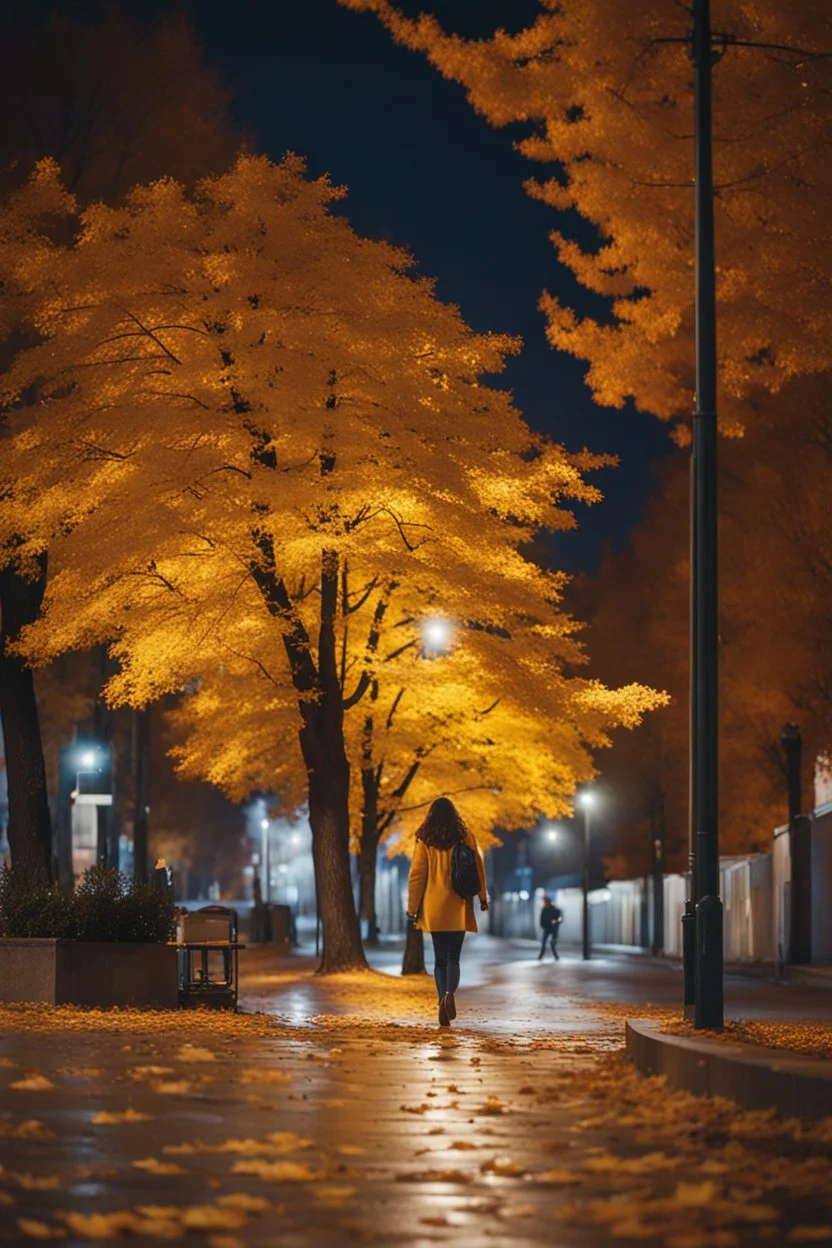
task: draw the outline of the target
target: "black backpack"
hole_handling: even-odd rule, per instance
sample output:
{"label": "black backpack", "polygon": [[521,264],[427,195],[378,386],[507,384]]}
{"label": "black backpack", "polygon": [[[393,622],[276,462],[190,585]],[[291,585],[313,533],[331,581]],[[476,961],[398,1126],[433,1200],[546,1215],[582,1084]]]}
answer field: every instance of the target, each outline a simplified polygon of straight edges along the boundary
{"label": "black backpack", "polygon": [[464,841],[460,841],[453,848],[451,859],[451,882],[453,890],[464,900],[471,900],[480,893],[480,880],[475,850]]}

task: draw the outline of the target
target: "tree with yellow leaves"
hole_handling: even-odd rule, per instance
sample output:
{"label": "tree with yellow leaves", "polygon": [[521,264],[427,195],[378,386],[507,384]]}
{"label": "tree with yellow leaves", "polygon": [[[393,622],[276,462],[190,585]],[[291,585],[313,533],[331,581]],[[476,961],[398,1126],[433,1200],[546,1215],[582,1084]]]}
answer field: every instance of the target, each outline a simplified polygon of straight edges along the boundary
{"label": "tree with yellow leaves", "polygon": [[[726,854],[768,850],[773,828],[786,820],[786,768],[780,745],[781,728],[790,721],[800,725],[805,741],[804,808],[811,807],[811,760],[832,747],[832,687],[830,617],[832,598],[832,526],[825,500],[832,461],[832,440],[823,378],[792,381],[780,395],[760,401],[743,439],[726,441],[720,464],[720,721],[720,836]],[[627,873],[642,874],[648,869],[653,841],[664,843],[669,869],[684,870],[687,862],[688,604],[688,462],[681,450],[663,466],[658,496],[650,501],[626,551],[605,556],[597,574],[574,587],[574,607],[588,622],[588,641],[600,678],[613,683],[622,672],[670,691],[672,704],[654,714],[634,737],[620,736],[602,765],[604,782],[615,796],[609,808],[616,853],[625,856]]]}
{"label": "tree with yellow leaves", "polygon": [[[592,750],[608,744],[610,727],[638,723],[645,708],[662,700],[634,686],[611,693],[595,680],[562,677],[550,644],[542,648],[530,620],[514,619],[511,636],[496,634],[469,621],[430,616],[431,587],[405,584],[396,590],[378,627],[372,681],[362,701],[345,716],[345,741],[351,772],[351,845],[359,863],[360,917],[366,920],[371,941],[375,928],[375,879],[378,847],[386,842],[391,852],[411,854],[414,830],[437,792],[457,798],[484,847],[494,842],[493,827],[509,830],[533,824],[543,812],[550,819],[569,815],[576,786],[594,774]],[[291,746],[297,713],[256,665],[232,658],[183,700],[176,717],[183,742],[176,751],[183,775],[209,777],[237,801],[256,789],[273,791],[290,812],[306,800],[306,778],[301,758]],[[460,565],[457,579],[470,590],[476,572]]]}
{"label": "tree with yellow leaves", "polygon": [[[344,717],[365,698],[376,675],[379,638],[399,584],[445,604],[449,615],[485,637],[530,678],[569,686],[569,668],[583,657],[571,622],[558,607],[563,578],[528,563],[519,548],[539,527],[563,527],[560,498],[596,496],[580,472],[588,457],[571,456],[530,433],[505,392],[484,386],[481,375],[499,370],[511,340],[472,334],[456,310],[436,301],[430,282],[411,277],[406,253],[359,238],[328,206],[340,194],[324,180],[309,181],[300,162],[244,158],[226,175],[204,181],[194,196],[172,181],[135,189],[121,207],[87,209],[72,248],[30,230],[23,248],[15,235],[0,253],[0,265],[22,291],[42,344],[21,353],[3,386],[7,407],[34,388],[37,418],[14,422],[2,476],[11,484],[0,519],[0,537],[25,532],[13,555],[24,570],[48,548],[55,568],[40,621],[23,636],[26,653],[39,662],[65,650],[107,641],[121,669],[107,684],[110,700],[141,705],[200,676],[207,683],[233,659],[272,686],[282,726],[291,695],[303,763],[325,940],[322,968],[329,970],[364,964],[349,872],[349,761]],[[39,220],[44,211],[74,210],[48,162],[13,202],[16,219]],[[587,731],[594,731],[599,704],[608,722],[639,714],[656,696],[638,687],[615,693],[591,685],[575,692],[587,702]],[[518,621],[526,621],[524,646],[510,644]]]}
{"label": "tree with yellow leaves", "polygon": [[[530,179],[526,189],[558,213],[576,211],[598,229],[598,247],[585,252],[558,227],[551,236],[560,257],[583,286],[611,300],[612,324],[578,316],[549,292],[541,300],[552,345],[589,362],[587,380],[598,403],[620,408],[628,397],[665,420],[686,420],[693,405],[693,88],[689,57],[691,16],[687,5],[664,0],[541,0],[538,19],[515,35],[499,29],[490,40],[472,41],[446,33],[431,15],[409,20],[390,0],[341,0],[347,7],[375,12],[399,42],[424,53],[446,77],[463,84],[474,107],[495,127],[523,122],[529,132],[517,145],[528,159],[556,166],[549,180]],[[797,0],[786,8],[775,0],[722,0],[713,13],[722,53],[714,76],[717,287],[720,333],[721,420],[727,431],[741,429],[749,415],[743,401],[758,388],[775,394],[792,378],[831,369],[828,276],[832,255],[826,217],[832,186],[832,107],[832,19],[826,0]]]}
{"label": "tree with yellow leaves", "polygon": [[[25,5],[4,16],[4,38],[0,45],[0,111],[6,120],[0,134],[0,197],[6,197],[26,181],[36,160],[54,157],[78,204],[86,205],[103,196],[119,198],[136,182],[171,174],[189,182],[229,163],[240,142],[226,123],[227,95],[216,74],[204,65],[188,24],[175,18],[157,24],[133,20],[122,11],[87,19],[38,13],[38,6]],[[29,563],[24,576],[9,562],[0,575],[0,707],[9,791],[9,840],[15,865],[50,875],[53,850],[39,709],[54,726],[55,680],[50,683],[50,705],[37,698],[31,671],[11,650],[21,630],[37,616],[46,580],[45,559]],[[0,356],[3,369],[32,326],[20,304],[24,293],[6,279],[0,287],[0,337],[8,340]],[[32,224],[17,220],[6,198],[5,227],[26,231]],[[73,226],[60,207],[57,219],[71,235]],[[25,246],[24,235],[17,235],[17,246]]]}

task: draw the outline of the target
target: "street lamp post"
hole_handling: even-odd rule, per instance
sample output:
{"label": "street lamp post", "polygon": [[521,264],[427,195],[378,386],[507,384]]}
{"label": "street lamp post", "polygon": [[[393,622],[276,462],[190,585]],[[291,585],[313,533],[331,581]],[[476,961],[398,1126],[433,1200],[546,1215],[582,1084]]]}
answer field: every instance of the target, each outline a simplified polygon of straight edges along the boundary
{"label": "street lamp post", "polygon": [[268,818],[263,818],[260,823],[261,833],[261,885],[263,901],[267,904],[270,900],[270,856],[269,833],[270,822]]}
{"label": "street lamp post", "polygon": [[696,936],[694,1025],[698,1028],[721,1028],[723,1024],[723,983],[722,906],[719,896],[718,819],[718,727],[717,704],[718,678],[717,487],[717,377],[714,230],[714,190],[712,160],[712,45],[709,0],[696,0],[694,5],[693,50],[695,90],[695,257],[696,401],[693,425],[693,522],[692,553],[693,631],[691,683],[693,812],[695,820],[695,930]]}
{"label": "street lamp post", "polygon": [[582,880],[583,902],[582,946],[582,955],[584,961],[590,959],[589,906],[588,896],[589,890],[591,828],[591,809],[594,803],[594,794],[585,789],[578,798],[583,809],[584,838],[583,853],[583,873]]}

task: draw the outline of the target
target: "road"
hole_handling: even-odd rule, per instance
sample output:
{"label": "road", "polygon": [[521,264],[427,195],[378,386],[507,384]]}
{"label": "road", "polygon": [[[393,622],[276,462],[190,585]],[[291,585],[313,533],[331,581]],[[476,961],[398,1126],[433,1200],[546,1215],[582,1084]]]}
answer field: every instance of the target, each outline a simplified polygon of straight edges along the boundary
{"label": "road", "polygon": [[[567,953],[557,965],[538,964],[530,945],[501,945],[483,936],[466,949],[458,1020],[450,1031],[437,1028],[430,980],[377,973],[315,979],[309,959],[249,950],[241,1013],[111,1014],[0,1006],[0,1243],[59,1235],[67,1246],[128,1237],[133,1244],[180,1238],[213,1248],[280,1243],[281,1248],[370,1243],[407,1246],[548,1244],[564,1248],[650,1241],[668,1248],[728,1248],[761,1243],[832,1242],[832,1131],[826,1123],[808,1130],[741,1112],[730,1102],[698,1101],[635,1074],[621,1054],[622,1018],[631,1004],[678,1002],[679,975],[673,969],[616,957],[584,964]],[[729,986],[736,1010],[829,1011],[832,995],[743,981]],[[377,961],[394,971],[398,953],[387,948]]]}

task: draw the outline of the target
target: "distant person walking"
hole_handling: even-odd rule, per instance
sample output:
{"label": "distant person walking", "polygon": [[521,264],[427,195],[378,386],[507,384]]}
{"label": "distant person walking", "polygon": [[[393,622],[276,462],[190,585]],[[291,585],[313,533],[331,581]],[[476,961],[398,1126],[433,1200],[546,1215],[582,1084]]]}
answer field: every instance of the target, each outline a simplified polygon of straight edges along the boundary
{"label": "distant person walking", "polygon": [[547,895],[544,895],[542,908],[540,916],[540,925],[542,933],[541,949],[537,960],[542,960],[545,954],[547,946],[550,942],[555,961],[560,959],[557,950],[557,941],[560,927],[563,917],[562,912]]}
{"label": "distant person walking", "polygon": [[424,932],[431,933],[435,957],[434,974],[438,997],[439,1026],[448,1026],[456,1016],[455,993],[460,981],[460,958],[465,933],[478,931],[472,899],[478,895],[481,912],[488,909],[484,862],[475,838],[450,800],[444,797],[434,801],[416,834],[416,844],[409,877],[408,902],[408,919]]}

